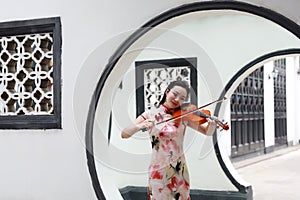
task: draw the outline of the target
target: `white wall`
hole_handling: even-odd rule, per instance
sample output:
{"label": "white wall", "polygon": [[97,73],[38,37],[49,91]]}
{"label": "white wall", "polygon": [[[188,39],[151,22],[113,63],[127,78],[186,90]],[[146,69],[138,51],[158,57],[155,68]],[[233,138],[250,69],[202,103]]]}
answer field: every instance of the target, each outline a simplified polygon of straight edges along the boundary
{"label": "white wall", "polygon": [[274,80],[272,76],[271,77],[274,66],[274,62],[270,61],[264,65],[264,120],[265,126],[264,124],[265,140],[265,148],[269,147],[274,146],[275,142],[275,138],[274,113],[274,103],[270,103],[270,102],[274,102]]}
{"label": "white wall", "polygon": [[288,142],[293,145],[298,144],[299,144],[299,130],[298,125],[299,119],[298,114],[300,110],[298,105],[299,99],[299,95],[297,91],[299,91],[299,75],[297,72],[299,68],[299,56],[293,56],[293,55],[286,58],[286,98],[287,120],[287,142]]}
{"label": "white wall", "polygon": [[[296,100],[295,107],[295,113],[299,113],[300,113],[300,106],[298,102],[299,102],[300,96],[300,68],[299,59],[300,59],[299,57],[295,59],[295,63],[297,75],[295,79],[296,79],[295,82],[296,87],[295,92],[296,90],[295,96],[294,96]],[[300,143],[300,126],[296,126],[296,137],[294,139]],[[298,122],[299,120],[299,116],[296,114],[295,116],[294,114],[295,121]]]}
{"label": "white wall", "polygon": [[[19,1],[7,1],[1,0],[0,22],[8,21],[60,16],[62,21],[62,77],[63,81],[62,90],[62,110],[63,130],[0,130],[0,156],[1,160],[0,177],[0,199],[50,199],[95,199],[86,163],[84,140],[84,129],[88,105],[95,85],[110,55],[127,34],[122,35],[121,33],[140,27],[143,23],[164,11],[188,2],[194,2],[190,0],[178,0],[152,1],[130,0],[130,2],[104,0],[100,1],[94,0],[82,1],[78,0],[72,1],[63,0],[39,1],[35,0]],[[281,1],[254,0],[250,2],[257,2],[262,5],[279,11],[299,22],[300,17],[293,4],[300,3],[293,0],[281,2]]]}

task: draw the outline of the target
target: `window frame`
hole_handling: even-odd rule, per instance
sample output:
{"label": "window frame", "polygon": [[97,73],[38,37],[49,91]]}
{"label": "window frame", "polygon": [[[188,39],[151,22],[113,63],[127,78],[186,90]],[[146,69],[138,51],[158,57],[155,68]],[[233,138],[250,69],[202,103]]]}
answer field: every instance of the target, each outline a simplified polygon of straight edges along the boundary
{"label": "window frame", "polygon": [[137,61],[135,63],[135,72],[136,78],[135,76],[137,90],[136,91],[136,115],[137,117],[142,113],[145,111],[144,96],[144,70],[147,69],[162,68],[162,66],[169,67],[177,67],[186,66],[190,68],[190,86],[193,91],[194,92],[190,94],[190,103],[197,105],[197,95],[198,91],[197,86],[198,86],[197,73],[197,57],[189,57],[185,58],[175,58],[159,60],[155,60]]}
{"label": "window frame", "polygon": [[49,32],[53,32],[53,66],[55,66],[53,69],[53,115],[12,115],[0,116],[0,129],[62,129],[61,120],[61,62],[62,42],[61,25],[61,21],[60,17],[52,17],[50,18],[46,18],[26,20],[4,22],[0,23],[0,35],[5,37],[6,36],[10,36],[30,34],[35,34]]}

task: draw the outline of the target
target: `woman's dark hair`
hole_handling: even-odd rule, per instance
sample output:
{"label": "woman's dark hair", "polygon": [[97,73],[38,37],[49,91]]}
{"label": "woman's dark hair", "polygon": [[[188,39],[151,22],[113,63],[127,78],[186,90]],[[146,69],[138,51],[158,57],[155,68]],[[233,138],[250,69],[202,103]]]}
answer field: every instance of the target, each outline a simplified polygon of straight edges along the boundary
{"label": "woman's dark hair", "polygon": [[188,82],[180,80],[175,80],[177,81],[172,81],[168,86],[164,93],[163,98],[160,100],[159,105],[163,105],[161,104],[165,103],[166,99],[166,92],[172,89],[173,87],[177,86],[184,87],[182,88],[186,89],[187,93],[187,97],[188,97],[190,92],[190,88]]}

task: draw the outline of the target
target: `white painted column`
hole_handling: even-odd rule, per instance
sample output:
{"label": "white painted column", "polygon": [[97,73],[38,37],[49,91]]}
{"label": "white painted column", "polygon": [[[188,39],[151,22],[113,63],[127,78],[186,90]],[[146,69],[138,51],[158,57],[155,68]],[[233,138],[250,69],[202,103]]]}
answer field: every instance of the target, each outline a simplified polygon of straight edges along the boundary
{"label": "white painted column", "polygon": [[295,86],[296,84],[295,91],[296,100],[295,103],[295,111],[296,129],[296,133],[295,138],[298,143],[300,143],[300,130],[299,121],[300,105],[299,101],[300,103],[300,56],[297,56],[295,62],[297,76],[296,77]]}
{"label": "white painted column", "polygon": [[296,130],[296,114],[295,110],[296,106],[296,80],[297,68],[296,64],[299,62],[298,57],[290,56],[291,57],[286,57],[286,105],[287,125],[287,140],[288,144],[294,145],[297,141],[296,136],[297,135]]}
{"label": "white painted column", "polygon": [[300,56],[297,56],[295,59],[296,76],[295,85],[295,89],[294,93],[295,97],[295,105],[294,109],[295,117],[295,133],[296,131],[295,138],[295,142],[299,143],[300,141],[300,128],[299,124],[300,120],[299,114],[300,115],[300,80]]}
{"label": "white painted column", "polygon": [[286,70],[287,76],[287,84],[286,82],[287,92],[286,96],[287,100],[287,137],[289,143],[290,141],[293,145],[298,144],[299,144],[300,136],[300,129],[299,125],[300,119],[299,121],[300,106],[299,101],[300,103],[300,75],[299,56],[292,56],[287,58],[287,72]]}
{"label": "white painted column", "polygon": [[275,145],[275,141],[274,114],[274,85],[274,80],[272,76],[273,67],[274,65],[274,61],[270,61],[264,65],[264,116],[265,124],[264,128],[265,136],[265,147],[267,148]]}

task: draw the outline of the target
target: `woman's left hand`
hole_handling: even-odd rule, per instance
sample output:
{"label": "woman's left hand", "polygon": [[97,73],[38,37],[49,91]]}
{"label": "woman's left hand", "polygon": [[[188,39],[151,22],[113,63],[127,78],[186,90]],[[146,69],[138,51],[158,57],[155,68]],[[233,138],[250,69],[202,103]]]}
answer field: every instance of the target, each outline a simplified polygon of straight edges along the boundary
{"label": "woman's left hand", "polygon": [[217,123],[215,121],[208,119],[206,131],[205,135],[210,136],[212,136],[214,133],[217,126]]}

